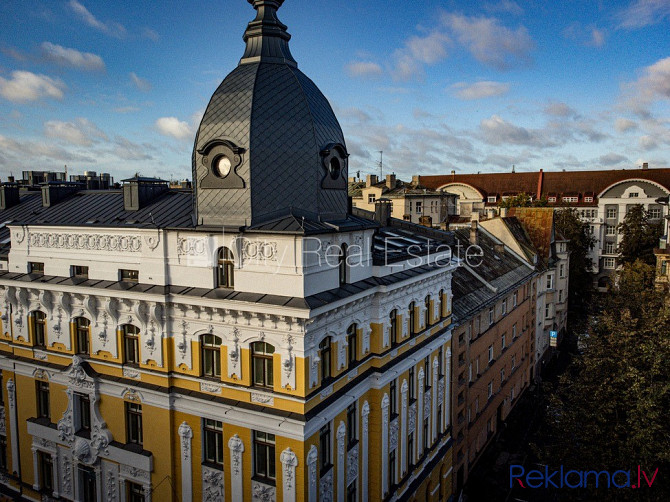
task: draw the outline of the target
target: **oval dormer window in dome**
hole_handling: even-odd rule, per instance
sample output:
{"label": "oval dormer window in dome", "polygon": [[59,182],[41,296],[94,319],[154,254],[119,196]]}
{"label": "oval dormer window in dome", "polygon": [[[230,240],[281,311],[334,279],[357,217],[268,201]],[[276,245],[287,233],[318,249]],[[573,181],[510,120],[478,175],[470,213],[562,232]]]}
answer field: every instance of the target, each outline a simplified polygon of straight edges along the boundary
{"label": "oval dormer window in dome", "polygon": [[347,185],[347,162],[348,154],[345,147],[339,143],[330,143],[321,151],[322,163],[325,173],[321,185],[325,189],[346,189]]}
{"label": "oval dormer window in dome", "polygon": [[223,155],[218,157],[214,160],[214,170],[216,175],[222,178],[228,176],[231,170],[232,164],[230,160],[227,156]]}
{"label": "oval dormer window in dome", "polygon": [[200,156],[200,162],[207,168],[207,172],[203,178],[199,180],[198,188],[206,189],[234,189],[245,188],[245,181],[238,175],[237,170],[243,162],[243,157],[245,150],[226,140],[216,139],[209,142],[202,148],[196,151]]}

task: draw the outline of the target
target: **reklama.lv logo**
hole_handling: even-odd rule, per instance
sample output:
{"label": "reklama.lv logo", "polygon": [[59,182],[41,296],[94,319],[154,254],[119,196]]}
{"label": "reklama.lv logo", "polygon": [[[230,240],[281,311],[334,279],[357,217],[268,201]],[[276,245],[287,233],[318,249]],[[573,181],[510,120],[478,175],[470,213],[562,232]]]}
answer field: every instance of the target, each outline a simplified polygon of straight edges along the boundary
{"label": "reklama.lv logo", "polygon": [[[575,488],[600,487],[629,488],[633,489],[640,488],[645,488],[642,484],[643,480],[648,487],[652,487],[658,473],[657,467],[651,477],[638,465],[636,470],[619,470],[612,472],[604,470],[600,471],[591,470],[587,471],[573,470],[565,471],[563,464],[556,470],[552,470],[546,465],[544,470],[531,470],[527,472],[522,465],[511,464],[509,486],[513,488],[515,480],[521,488]],[[637,473],[637,479],[634,478]]]}

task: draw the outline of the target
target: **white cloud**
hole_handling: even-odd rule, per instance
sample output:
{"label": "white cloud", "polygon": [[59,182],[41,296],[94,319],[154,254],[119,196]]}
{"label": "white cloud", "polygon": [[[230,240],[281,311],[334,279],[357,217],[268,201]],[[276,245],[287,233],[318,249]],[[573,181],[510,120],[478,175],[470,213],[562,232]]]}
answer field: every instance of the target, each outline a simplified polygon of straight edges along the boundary
{"label": "white cloud", "polygon": [[655,138],[650,136],[646,135],[640,137],[638,140],[639,147],[647,151],[654,149],[658,147],[658,143]]}
{"label": "white cloud", "polygon": [[96,70],[100,71],[105,69],[105,64],[101,57],[92,53],[81,52],[75,49],[65,47],[48,42],[44,42],[41,46],[43,58],[48,61],[59,65],[87,70]]}
{"label": "white cloud", "polygon": [[637,129],[638,126],[637,123],[631,120],[623,118],[618,118],[615,122],[615,129],[619,132],[626,132]]}
{"label": "white cloud", "polygon": [[160,36],[156,31],[152,29],[147,27],[142,31],[142,35],[145,39],[146,38],[155,42],[159,40]]}
{"label": "white cloud", "polygon": [[605,45],[607,33],[605,29],[599,28],[592,24],[585,26],[578,22],[573,22],[568,27],[563,30],[563,36],[568,39],[572,40],[584,46],[591,47],[601,47]]}
{"label": "white cloud", "polygon": [[649,115],[648,107],[655,101],[670,99],[670,57],[666,57],[643,69],[643,74],[637,81],[623,85],[628,95],[625,106],[632,111],[643,116]]}
{"label": "white cloud", "polygon": [[126,35],[126,30],[124,26],[115,22],[111,22],[105,23],[99,20],[82,4],[76,0],[70,0],[69,5],[75,14],[85,23],[89,26],[109,35],[114,37],[121,38]]}
{"label": "white cloud", "polygon": [[149,152],[155,149],[150,145],[145,143],[143,144],[139,144],[132,142],[126,138],[117,135],[114,140],[115,145],[112,150],[113,154],[121,159],[133,161],[134,160],[152,160],[153,156]]}
{"label": "white cloud", "polygon": [[483,119],[480,124],[480,129],[483,141],[489,144],[496,145],[501,145],[505,144],[512,145],[521,145],[541,147],[555,146],[555,143],[544,138],[542,132],[528,129],[510,123],[506,121],[498,115],[494,115],[487,119]]}
{"label": "white cloud", "polygon": [[670,17],[670,2],[667,0],[636,0],[625,9],[619,12],[617,16],[620,28],[632,30],[659,23]]}
{"label": "white cloud", "polygon": [[345,67],[345,70],[350,77],[357,78],[372,78],[381,76],[383,73],[382,67],[378,63],[367,61],[356,61],[348,63]]}
{"label": "white cloud", "polygon": [[92,122],[85,118],[78,118],[73,122],[51,121],[45,122],[44,126],[45,136],[52,138],[59,139],[78,146],[90,146],[99,139],[107,140],[107,136]]}
{"label": "white cloud", "polygon": [[482,17],[470,17],[463,15],[445,13],[442,17],[442,22],[452,31],[459,42],[468,49],[475,58],[482,63],[500,70],[506,70],[521,64],[527,64],[530,60],[530,52],[534,47],[534,43],[527,30],[523,25],[514,30],[501,25],[497,19]]}
{"label": "white cloud", "polygon": [[7,79],[0,77],[0,95],[10,101],[17,103],[24,103],[45,98],[62,99],[66,88],[65,84],[61,81],[44,75],[36,74],[26,71],[14,71],[11,75],[11,79]]}
{"label": "white cloud", "polygon": [[184,139],[193,137],[193,132],[189,124],[174,117],[163,117],[156,120],[155,126],[158,132],[163,135],[173,137],[177,139]]}
{"label": "white cloud", "polygon": [[393,66],[392,75],[395,80],[405,81],[423,77],[424,65],[433,65],[443,60],[447,57],[447,47],[452,42],[446,34],[436,30],[425,36],[412,36],[405,42],[404,47],[395,51],[393,55]]}
{"label": "white cloud", "polygon": [[629,159],[621,155],[613,153],[609,153],[600,157],[599,157],[598,161],[601,165],[606,166],[611,166],[620,164],[625,163],[629,164],[630,163]]}
{"label": "white cloud", "polygon": [[545,114],[558,117],[569,118],[575,118],[579,115],[575,110],[565,103],[561,102],[552,102],[545,107],[544,112]]}
{"label": "white cloud", "polygon": [[511,0],[503,0],[496,3],[488,3],[483,6],[488,12],[497,13],[507,13],[515,15],[522,15],[524,11],[517,3]]}
{"label": "white cloud", "polygon": [[152,87],[151,83],[147,80],[138,76],[133,72],[131,72],[130,75],[131,82],[140,90],[144,92],[148,92]]}
{"label": "white cloud", "polygon": [[94,157],[73,152],[59,146],[48,144],[43,141],[32,141],[26,140],[20,141],[1,135],[0,136],[0,151],[7,155],[0,163],[1,167],[5,161],[4,167],[7,169],[15,169],[19,166],[27,167],[31,164],[34,168],[35,162],[45,160],[53,162],[83,162],[91,164],[97,162]]}
{"label": "white cloud", "polygon": [[481,81],[469,84],[464,82],[457,83],[451,86],[451,89],[455,91],[455,95],[459,98],[465,100],[473,100],[505,95],[510,90],[510,84],[501,82],[489,81]]}

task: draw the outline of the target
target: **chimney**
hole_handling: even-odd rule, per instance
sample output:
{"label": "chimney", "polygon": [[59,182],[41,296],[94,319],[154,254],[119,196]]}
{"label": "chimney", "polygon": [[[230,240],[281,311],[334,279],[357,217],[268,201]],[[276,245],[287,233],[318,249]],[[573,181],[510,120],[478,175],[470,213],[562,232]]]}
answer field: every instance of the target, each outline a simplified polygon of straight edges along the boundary
{"label": "chimney", "polygon": [[170,188],[167,181],[155,178],[147,178],[136,176],[133,178],[123,180],[123,189],[124,209],[127,211],[136,211],[144,207]]}
{"label": "chimney", "polygon": [[383,199],[378,199],[375,203],[375,211],[374,220],[378,222],[383,226],[387,226],[391,217],[392,211],[392,200],[381,198]]}
{"label": "chimney", "polygon": [[648,162],[644,162],[642,166],[643,171],[644,170],[648,170],[649,169],[649,165]]}
{"label": "chimney", "polygon": [[543,171],[541,168],[538,175],[538,179],[537,190],[536,199],[540,200],[542,196],[543,180]]}
{"label": "chimney", "polygon": [[413,175],[412,178],[412,185],[415,186],[415,187],[420,185],[420,175]]}
{"label": "chimney", "polygon": [[432,228],[432,217],[430,216],[424,216],[426,215],[419,217],[419,224],[423,226],[430,227]]}
{"label": "chimney", "polygon": [[14,184],[4,183],[0,188],[0,209],[4,210],[17,205],[20,201],[19,188],[18,184]]}
{"label": "chimney", "polygon": [[469,237],[469,241],[471,245],[477,245],[478,239],[478,223],[477,219],[473,218],[471,221],[470,233]]}
{"label": "chimney", "polygon": [[366,187],[370,187],[378,183],[378,179],[377,175],[368,174],[366,178]]}
{"label": "chimney", "polygon": [[55,181],[51,181],[41,185],[42,203],[42,207],[49,207],[65,199],[84,188],[84,184],[73,182]]}
{"label": "chimney", "polygon": [[387,188],[391,190],[396,188],[396,178],[395,174],[388,174],[390,175],[386,175],[386,184]]}
{"label": "chimney", "polygon": [[455,170],[453,170],[451,171],[452,181],[456,180],[455,179],[455,177],[456,173]]}

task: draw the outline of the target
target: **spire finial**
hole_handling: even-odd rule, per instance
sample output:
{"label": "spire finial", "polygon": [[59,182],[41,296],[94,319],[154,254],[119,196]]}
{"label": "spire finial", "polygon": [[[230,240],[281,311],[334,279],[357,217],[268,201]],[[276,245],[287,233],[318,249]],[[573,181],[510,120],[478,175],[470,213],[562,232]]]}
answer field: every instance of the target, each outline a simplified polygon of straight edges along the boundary
{"label": "spire finial", "polygon": [[277,11],[283,4],[285,0],[247,0],[257,12],[256,18],[249,23],[243,38],[246,43],[246,50],[240,62],[242,64],[261,62],[282,63],[298,66],[290,52],[288,44],[291,37],[287,31],[287,27],[278,20]]}

